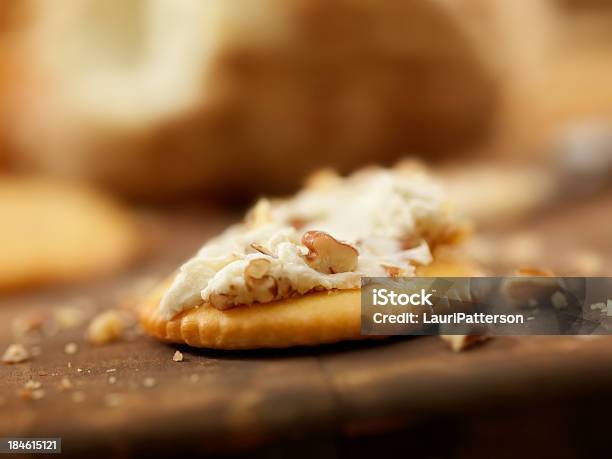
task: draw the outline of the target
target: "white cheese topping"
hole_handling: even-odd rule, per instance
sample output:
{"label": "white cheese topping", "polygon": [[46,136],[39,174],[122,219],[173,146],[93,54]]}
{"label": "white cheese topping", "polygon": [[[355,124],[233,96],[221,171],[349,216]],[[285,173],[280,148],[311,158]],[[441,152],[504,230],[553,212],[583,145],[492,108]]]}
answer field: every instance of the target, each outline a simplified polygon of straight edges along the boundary
{"label": "white cheese topping", "polygon": [[[399,171],[381,170],[360,171],[345,179],[328,173],[322,174],[308,187],[291,199],[275,201],[261,200],[249,213],[243,223],[232,226],[219,236],[206,243],[194,257],[183,265],[160,304],[162,315],[168,319],[186,309],[208,302],[220,309],[235,306],[263,303],[306,293],[314,290],[359,289],[361,276],[413,276],[417,265],[430,264],[432,257],[428,240],[439,231],[447,231],[451,221],[446,213],[442,191],[421,170]],[[311,261],[318,253],[310,254],[302,238],[307,231],[320,231],[332,236],[327,240],[339,246],[352,246],[355,250],[348,249],[348,256],[357,256],[355,270],[336,272],[332,263],[325,270]]]}

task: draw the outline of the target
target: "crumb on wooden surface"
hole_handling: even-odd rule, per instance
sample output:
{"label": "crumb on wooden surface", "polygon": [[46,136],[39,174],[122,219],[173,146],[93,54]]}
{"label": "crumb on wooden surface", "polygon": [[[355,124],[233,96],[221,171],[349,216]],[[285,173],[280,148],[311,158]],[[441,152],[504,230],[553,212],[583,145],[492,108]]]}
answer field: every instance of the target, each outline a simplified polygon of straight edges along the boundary
{"label": "crumb on wooden surface", "polygon": [[71,343],[67,343],[64,348],[64,352],[69,355],[73,355],[77,353],[78,351],[78,345],[75,343],[73,342],[69,342]]}
{"label": "crumb on wooden surface", "polygon": [[109,310],[95,316],[87,328],[86,337],[90,343],[100,345],[109,343],[117,340],[122,337],[124,328],[122,317],[117,311]]}
{"label": "crumb on wooden surface", "polygon": [[474,346],[479,343],[486,341],[490,337],[483,335],[439,335],[450,347],[452,351],[457,352],[465,350],[470,348]]}
{"label": "crumb on wooden surface", "polygon": [[26,348],[21,344],[10,344],[2,356],[2,362],[11,364],[24,362],[29,359],[30,355]]}

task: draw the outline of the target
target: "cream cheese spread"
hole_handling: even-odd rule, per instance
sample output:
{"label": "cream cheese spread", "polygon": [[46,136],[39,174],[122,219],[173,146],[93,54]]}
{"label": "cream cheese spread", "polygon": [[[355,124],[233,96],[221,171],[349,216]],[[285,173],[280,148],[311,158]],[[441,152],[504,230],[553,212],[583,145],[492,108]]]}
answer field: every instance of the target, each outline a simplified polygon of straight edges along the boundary
{"label": "cream cheese spread", "polygon": [[452,218],[447,214],[443,191],[420,169],[401,172],[383,169],[368,169],[356,173],[344,179],[331,173],[320,173],[312,183],[294,197],[286,200],[260,200],[242,223],[232,226],[219,236],[207,242],[196,255],[182,266],[160,304],[161,314],[168,320],[181,311],[207,303],[220,309],[257,303],[264,303],[320,290],[360,288],[361,276],[414,276],[415,266],[432,263],[431,237],[452,227]]}

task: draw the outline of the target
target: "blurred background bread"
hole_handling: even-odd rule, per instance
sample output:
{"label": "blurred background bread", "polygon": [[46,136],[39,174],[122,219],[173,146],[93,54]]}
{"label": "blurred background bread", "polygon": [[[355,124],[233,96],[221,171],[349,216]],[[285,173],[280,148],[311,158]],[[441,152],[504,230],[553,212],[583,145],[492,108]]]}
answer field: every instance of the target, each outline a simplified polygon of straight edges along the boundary
{"label": "blurred background bread", "polygon": [[199,191],[246,194],[295,189],[303,177],[323,165],[347,171],[370,162],[387,162],[412,151],[434,158],[470,148],[489,137],[498,101],[497,78],[466,12],[456,11],[448,1],[298,0],[205,1],[197,0],[143,0],[126,2],[115,0],[64,0],[59,3],[28,0],[29,20],[15,41],[22,45],[25,69],[12,91],[18,101],[10,126],[18,153],[15,160],[23,167],[90,179],[130,195],[160,197]]}
{"label": "blurred background bread", "polygon": [[[612,87],[609,76],[612,69],[612,2],[604,0],[548,0],[551,21],[545,51],[540,54],[537,72],[532,73],[531,77],[521,82],[507,98],[508,104],[503,121],[504,141],[510,145],[509,155],[555,154],[559,144],[572,137],[577,127],[592,126],[602,126],[609,130],[612,119]],[[528,50],[530,37],[537,25],[523,30],[526,40],[522,50]],[[588,155],[589,145],[584,145],[584,154]]]}
{"label": "blurred background bread", "polygon": [[1,3],[0,7],[0,165],[10,163],[17,169],[91,180],[123,195],[158,199],[197,194],[224,199],[297,189],[303,177],[319,167],[334,167],[346,172],[371,162],[390,163],[402,155],[418,155],[428,160],[463,159],[468,153],[515,158],[545,157],[578,142],[586,152],[593,141],[583,135],[585,125],[610,132],[612,101],[610,52],[612,48],[612,2],[597,0],[490,1],[484,0],[401,0],[389,3],[372,0],[260,0],[223,2],[208,0],[62,0],[51,3],[43,0]]}

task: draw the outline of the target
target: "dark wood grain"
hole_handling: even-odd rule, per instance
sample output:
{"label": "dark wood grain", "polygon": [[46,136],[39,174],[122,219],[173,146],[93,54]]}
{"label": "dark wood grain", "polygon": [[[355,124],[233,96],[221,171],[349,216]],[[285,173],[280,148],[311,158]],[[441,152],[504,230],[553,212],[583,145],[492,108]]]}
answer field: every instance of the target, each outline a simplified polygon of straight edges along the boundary
{"label": "dark wood grain", "polygon": [[[510,429],[521,434],[521,440],[563,433],[547,451],[558,451],[558,457],[572,457],[574,452],[588,452],[595,444],[590,433],[606,427],[586,419],[577,425],[576,416],[600,419],[598,412],[612,406],[612,337],[585,338],[563,337],[498,337],[464,353],[452,354],[438,337],[391,339],[375,342],[342,343],[314,348],[245,352],[206,351],[163,344],[142,335],[105,346],[92,346],[83,339],[83,326],[40,339],[41,354],[27,363],[0,366],[0,436],[62,436],[66,453],[91,457],[164,455],[169,454],[258,452],[265,457],[289,451],[295,456],[369,456],[388,447],[406,447],[423,457],[453,455],[473,457],[483,438],[498,438],[492,443],[508,440],[498,433]],[[209,236],[232,220],[232,216],[208,210],[199,212],[165,212],[155,219],[159,236],[158,249],[139,266],[116,277],[82,285],[15,294],[0,299],[0,344],[3,348],[13,341],[9,326],[16,315],[52,308],[84,295],[95,300],[92,312],[113,306],[130,294],[131,287],[144,279],[164,277]],[[571,244],[596,249],[608,264],[612,250],[612,195],[576,203],[523,223],[520,228],[546,237],[545,260],[551,265],[562,265],[564,252]],[[46,394],[41,400],[23,400],[18,394],[29,378],[42,382]],[[63,376],[68,376],[76,387],[63,392],[58,387]],[[79,344],[79,352],[68,356],[63,349],[68,341]],[[174,362],[171,357],[177,348],[184,352],[184,362]],[[86,399],[79,404],[72,400],[74,391],[82,391]],[[505,229],[492,235],[500,240],[514,229]],[[431,433],[440,431],[446,440],[436,442]],[[145,388],[144,378],[154,378],[156,385]],[[507,452],[521,443],[518,439],[504,447]],[[115,406],[109,406],[109,394],[117,394]],[[576,450],[576,437],[587,442]],[[109,384],[108,376],[116,376],[116,384]]]}

